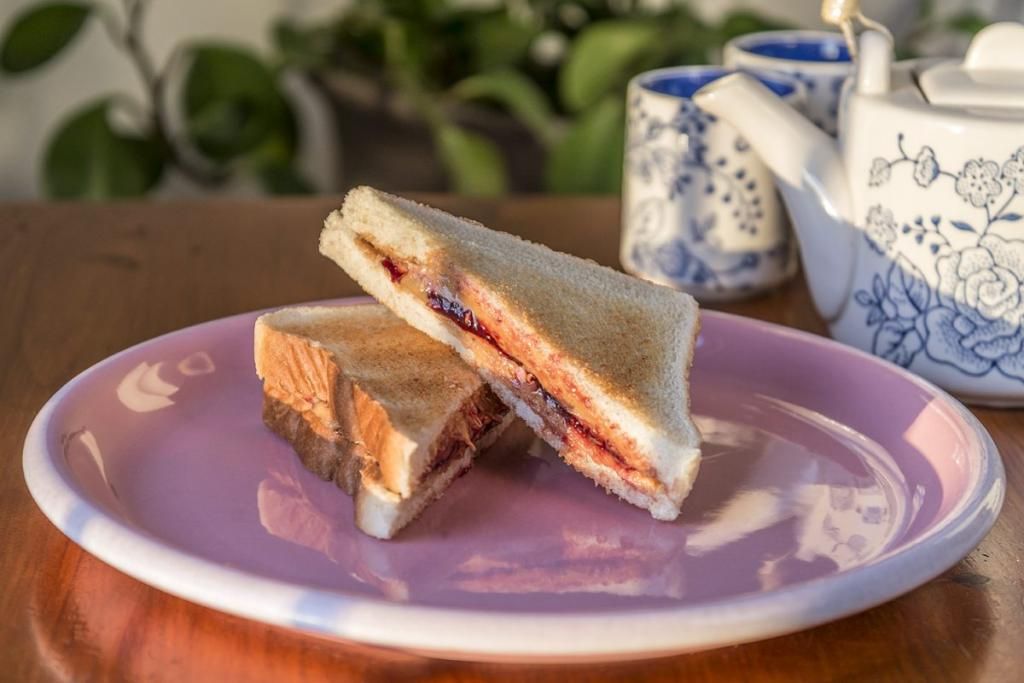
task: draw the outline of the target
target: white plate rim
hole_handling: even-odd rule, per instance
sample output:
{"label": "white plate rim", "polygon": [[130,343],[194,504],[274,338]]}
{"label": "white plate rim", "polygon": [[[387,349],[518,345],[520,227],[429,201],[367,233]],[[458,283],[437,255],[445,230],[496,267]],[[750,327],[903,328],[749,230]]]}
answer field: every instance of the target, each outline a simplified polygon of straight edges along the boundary
{"label": "white plate rim", "polygon": [[[219,564],[171,546],[120,520],[93,504],[65,477],[46,444],[47,427],[64,398],[97,371],[138,348],[190,330],[255,316],[258,312],[243,313],[182,328],[126,348],[81,372],[55,393],[37,413],[25,438],[22,467],[30,494],[46,517],[68,538],[111,567],[162,591],[213,609],[262,622],[334,638],[454,659],[518,661],[605,661],[639,659],[754,641],[806,629],[877,606],[920,586],[957,563],[981,541],[997,519],[1004,498],[1005,474],[996,446],[976,417],[956,399],[927,381],[867,353],[826,338],[776,324],[715,311],[702,311],[702,315],[725,318],[856,356],[881,365],[947,403],[979,438],[980,447],[967,492],[942,520],[910,546],[863,566],[780,589],[682,607],[568,614],[494,611],[406,605],[302,586]],[[331,301],[334,305],[366,302],[364,296]]]}

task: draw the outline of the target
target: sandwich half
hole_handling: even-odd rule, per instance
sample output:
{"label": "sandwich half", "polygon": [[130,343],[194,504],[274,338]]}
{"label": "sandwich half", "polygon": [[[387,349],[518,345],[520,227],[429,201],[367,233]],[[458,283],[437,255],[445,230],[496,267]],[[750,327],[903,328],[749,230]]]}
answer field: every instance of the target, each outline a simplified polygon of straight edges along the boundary
{"label": "sandwich half", "polygon": [[367,535],[389,539],[443,493],[450,483],[469,468],[474,455],[491,444],[512,419],[512,414],[483,381],[452,350],[412,328],[379,304],[348,306],[295,307],[263,315],[256,321],[254,337],[256,370],[264,385],[263,422],[291,444],[305,466],[324,480],[333,481],[355,499],[355,524]]}
{"label": "sandwich half", "polygon": [[689,414],[688,373],[699,325],[698,306],[690,296],[512,236],[426,206],[363,186],[349,192],[341,209],[328,216],[320,241],[320,251],[338,264],[368,292],[416,328],[452,347],[486,379],[496,394],[574,467],[614,494],[664,520],[675,520],[698,472],[700,435]]}

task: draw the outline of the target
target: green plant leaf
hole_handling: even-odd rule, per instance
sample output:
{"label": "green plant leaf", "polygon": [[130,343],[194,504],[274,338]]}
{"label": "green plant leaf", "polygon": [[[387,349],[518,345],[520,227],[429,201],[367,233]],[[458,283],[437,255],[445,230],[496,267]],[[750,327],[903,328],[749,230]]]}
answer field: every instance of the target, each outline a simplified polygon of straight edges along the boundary
{"label": "green plant leaf", "polygon": [[720,45],[737,36],[753,32],[788,29],[792,27],[787,24],[766,18],[759,14],[748,10],[737,10],[730,13],[721,24],[717,38]]}
{"label": "green plant leaf", "polygon": [[474,25],[469,34],[473,51],[476,71],[483,72],[514,65],[524,59],[537,32],[533,26],[510,17],[506,11],[480,18]]}
{"label": "green plant leaf", "polygon": [[199,146],[209,153],[209,149],[226,149],[236,144],[240,131],[251,118],[258,115],[257,107],[254,102],[242,99],[212,100],[191,114],[188,123],[190,137],[199,143]]}
{"label": "green plant leaf", "polygon": [[623,19],[597,22],[585,29],[575,41],[559,74],[559,86],[562,102],[569,111],[578,112],[590,107],[607,94],[619,90],[630,76],[655,54],[661,51],[658,24],[648,21]]}
{"label": "green plant leaf", "polygon": [[257,174],[265,190],[270,193],[278,195],[302,195],[315,193],[315,189],[306,177],[301,174],[293,164],[281,163],[272,163],[259,168]]}
{"label": "green plant leaf", "polygon": [[436,129],[436,144],[441,160],[447,171],[454,189],[461,194],[487,196],[501,195],[506,189],[506,179],[504,163],[497,146],[485,137],[450,124],[443,124]]}
{"label": "green plant leaf", "polygon": [[443,17],[455,11],[454,3],[449,0],[378,0],[374,2],[365,2],[369,5],[379,5],[384,14],[414,21],[420,24],[425,24],[439,21]]}
{"label": "green plant leaf", "polygon": [[279,91],[274,74],[259,58],[245,49],[221,44],[199,44],[190,47],[191,59],[183,87],[183,117],[188,138],[197,149],[212,160],[223,163],[251,154],[271,141],[284,150],[282,156],[290,159],[294,152],[295,136],[294,116],[288,103]]}
{"label": "green plant leaf", "polygon": [[246,155],[246,160],[257,165],[263,164],[286,163],[293,161],[296,156],[299,136],[298,124],[291,108],[289,106],[285,111],[282,119],[278,120],[270,134],[256,147]]}
{"label": "green plant leaf", "polygon": [[553,127],[553,113],[544,93],[535,82],[520,72],[509,69],[505,69],[468,77],[455,85],[452,89],[453,94],[464,100],[477,99],[484,99],[492,101],[502,106],[526,126],[545,144],[552,143]]}
{"label": "green plant leaf", "polygon": [[92,103],[74,113],[64,120],[48,143],[44,163],[44,180],[47,193],[54,198],[76,198],[97,200],[142,195],[155,186],[161,177],[165,164],[164,147],[154,139],[121,133],[113,129],[109,124],[110,98]]}
{"label": "green plant leaf", "polygon": [[314,26],[309,28],[305,28],[288,19],[278,19],[271,28],[271,34],[274,44],[285,64],[305,69],[311,69],[324,66],[327,62],[331,51],[331,32],[329,28]]}
{"label": "green plant leaf", "polygon": [[967,11],[949,18],[945,22],[946,26],[952,30],[970,35],[973,35],[988,25],[991,22],[976,12]]}
{"label": "green plant leaf", "polygon": [[557,193],[610,194],[620,192],[621,186],[624,139],[625,113],[622,99],[609,95],[593,107],[581,114],[562,140],[552,151],[548,160],[546,179],[549,190]]}
{"label": "green plant leaf", "polygon": [[11,74],[24,72],[38,67],[51,59],[70,43],[80,30],[92,9],[89,5],[82,3],[51,3],[29,9],[17,17],[9,27],[0,44],[0,69]]}
{"label": "green plant leaf", "polygon": [[392,79],[407,91],[424,89],[425,71],[429,67],[422,32],[422,27],[392,18],[383,21],[384,51],[384,58]]}

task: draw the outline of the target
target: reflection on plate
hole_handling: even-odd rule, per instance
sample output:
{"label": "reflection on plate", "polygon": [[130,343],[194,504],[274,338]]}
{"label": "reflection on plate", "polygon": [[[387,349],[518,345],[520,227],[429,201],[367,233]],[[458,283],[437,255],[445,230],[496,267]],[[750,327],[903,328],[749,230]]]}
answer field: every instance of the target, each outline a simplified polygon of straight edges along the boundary
{"label": "reflection on plate", "polygon": [[96,556],[147,583],[206,605],[265,621],[371,643],[460,657],[565,658],[630,658],[732,643],[788,632],[866,608],[918,585],[960,559],[990,527],[1002,501],[1002,470],[994,447],[974,418],[945,394],[880,361],[814,337],[719,314],[706,313],[693,375],[694,410],[705,441],[701,474],[679,520],[665,524],[610,497],[570,470],[519,424],[395,541],[377,541],[354,530],[350,499],[302,468],[288,447],[260,424],[260,388],[251,368],[251,314],[170,334],[115,356],[71,382],[41,412],[25,444],[26,478],[39,505],[61,530]]}
{"label": "reflection on plate", "polygon": [[[268,466],[268,475],[257,488],[257,503],[261,524],[273,536],[319,552],[356,580],[378,589],[383,597],[394,601],[443,603],[449,593],[520,595],[530,593],[580,593],[677,598],[684,596],[684,565],[678,557],[684,548],[670,526],[652,523],[648,534],[637,539],[616,516],[599,513],[588,517],[575,517],[567,524],[545,524],[543,505],[526,509],[515,534],[468,535],[464,542],[449,542],[425,559],[423,549],[416,544],[384,543],[352,532],[351,513],[342,509],[336,492],[309,475],[294,458],[283,458]],[[489,473],[497,472],[542,486],[543,470],[564,467],[546,445],[530,444],[533,435],[521,424],[516,425],[522,435],[509,435],[491,450],[482,465]],[[418,523],[420,535],[442,537],[454,519],[473,513],[473,481],[450,492],[443,504],[427,512]],[[547,458],[524,459],[513,448],[521,444],[546,452]]]}

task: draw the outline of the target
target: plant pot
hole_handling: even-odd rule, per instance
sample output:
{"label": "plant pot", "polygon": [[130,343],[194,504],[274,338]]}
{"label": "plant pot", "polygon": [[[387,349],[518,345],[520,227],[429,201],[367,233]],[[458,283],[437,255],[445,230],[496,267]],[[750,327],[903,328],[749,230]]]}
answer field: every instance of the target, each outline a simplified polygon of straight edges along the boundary
{"label": "plant pot", "polygon": [[[342,187],[366,184],[393,191],[443,191],[451,189],[447,175],[436,153],[430,129],[416,114],[409,103],[380,80],[341,71],[325,71],[310,74],[314,85],[326,96],[336,122],[341,147],[339,176]],[[528,129],[503,112],[482,106],[458,103],[444,106],[449,120],[462,127],[485,136],[498,146],[505,162],[509,191],[515,193],[543,191],[544,149]]]}

